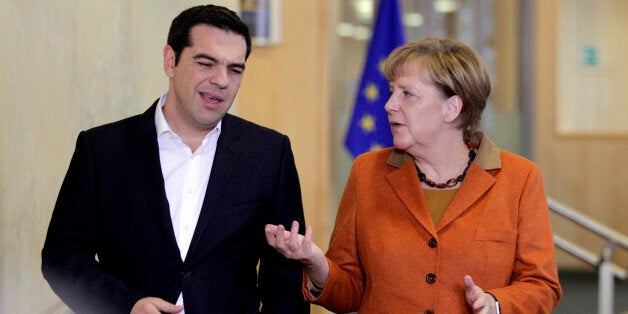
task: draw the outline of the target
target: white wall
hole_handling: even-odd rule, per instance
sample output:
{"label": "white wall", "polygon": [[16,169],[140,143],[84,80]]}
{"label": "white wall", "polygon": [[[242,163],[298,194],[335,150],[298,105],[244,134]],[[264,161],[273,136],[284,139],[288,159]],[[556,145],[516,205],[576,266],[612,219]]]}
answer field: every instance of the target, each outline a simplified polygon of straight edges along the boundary
{"label": "white wall", "polygon": [[[208,1],[154,1],[144,0],[122,1],[38,0],[22,1],[0,0],[0,96],[0,313],[58,313],[67,311],[44,280],[40,270],[40,253],[54,203],[73,150],[76,136],[80,130],[142,112],[167,89],[167,79],[162,69],[162,52],[171,20],[184,8]],[[235,10],[239,1],[235,0],[210,1],[226,5]]]}

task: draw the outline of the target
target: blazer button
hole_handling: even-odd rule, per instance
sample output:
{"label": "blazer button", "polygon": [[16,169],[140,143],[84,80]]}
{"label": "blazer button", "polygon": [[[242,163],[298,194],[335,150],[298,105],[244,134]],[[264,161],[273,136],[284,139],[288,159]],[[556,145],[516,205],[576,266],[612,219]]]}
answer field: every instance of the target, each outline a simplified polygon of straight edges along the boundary
{"label": "blazer button", "polygon": [[436,239],[435,238],[431,238],[428,242],[428,246],[431,248],[433,248],[437,247],[438,243]]}
{"label": "blazer button", "polygon": [[428,273],[430,274],[427,274],[426,278],[426,282],[430,284],[434,284],[432,283],[436,282],[436,275],[432,273]]}
{"label": "blazer button", "polygon": [[183,278],[188,278],[191,274],[191,272],[189,271],[182,271],[181,274]]}
{"label": "blazer button", "polygon": [[434,314],[434,311],[430,309],[431,310],[427,310],[423,313],[426,314]]}

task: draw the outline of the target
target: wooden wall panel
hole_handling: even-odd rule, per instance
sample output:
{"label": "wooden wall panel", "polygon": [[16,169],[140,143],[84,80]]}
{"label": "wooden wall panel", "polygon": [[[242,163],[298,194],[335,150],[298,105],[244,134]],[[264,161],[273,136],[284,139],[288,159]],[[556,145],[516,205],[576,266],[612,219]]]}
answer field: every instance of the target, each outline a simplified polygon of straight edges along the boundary
{"label": "wooden wall panel", "polygon": [[[558,31],[556,22],[560,13],[557,1],[536,0],[535,4],[536,8],[535,87],[535,116],[533,141],[534,159],[541,167],[548,194],[560,202],[577,210],[624,234],[628,234],[628,194],[625,190],[625,183],[628,179],[626,157],[628,153],[628,137],[590,136],[559,136],[556,131],[555,118],[557,94],[556,57]],[[553,217],[554,231],[596,253],[601,252],[604,243],[597,237],[589,235],[574,225],[565,221],[559,217]],[[590,267],[558,249],[559,265],[564,268],[580,268]],[[619,252],[614,260],[625,267],[628,263],[628,254]],[[577,5],[577,1],[564,1],[573,5]],[[616,0],[625,5],[626,1]],[[615,100],[626,102],[623,98]],[[622,78],[625,82],[628,78]]]}
{"label": "wooden wall panel", "polygon": [[290,136],[300,177],[307,223],[314,226],[316,240],[322,244],[327,232],[323,219],[327,206],[327,201],[329,174],[329,104],[327,55],[327,26],[326,21],[327,1],[283,1],[283,12],[284,26],[282,43],[276,46],[268,46],[254,47],[246,67],[245,75],[237,101],[237,115],[275,129]]}

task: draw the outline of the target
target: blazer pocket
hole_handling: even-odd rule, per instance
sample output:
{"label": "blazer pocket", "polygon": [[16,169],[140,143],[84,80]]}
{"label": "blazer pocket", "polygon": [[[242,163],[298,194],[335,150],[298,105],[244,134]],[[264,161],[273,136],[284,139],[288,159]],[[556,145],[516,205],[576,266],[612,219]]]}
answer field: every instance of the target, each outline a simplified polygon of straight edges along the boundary
{"label": "blazer pocket", "polygon": [[511,277],[515,260],[518,233],[517,230],[499,229],[491,228],[485,226],[485,228],[479,227],[476,231],[474,237],[474,246],[473,254],[478,262],[478,266],[481,266],[480,274],[482,274],[485,286],[481,287],[485,289],[489,289],[508,285]]}
{"label": "blazer pocket", "polygon": [[490,228],[483,228],[481,227],[476,230],[474,237],[474,240],[483,241],[490,241],[508,243],[516,243],[517,237],[517,230],[494,229]]}

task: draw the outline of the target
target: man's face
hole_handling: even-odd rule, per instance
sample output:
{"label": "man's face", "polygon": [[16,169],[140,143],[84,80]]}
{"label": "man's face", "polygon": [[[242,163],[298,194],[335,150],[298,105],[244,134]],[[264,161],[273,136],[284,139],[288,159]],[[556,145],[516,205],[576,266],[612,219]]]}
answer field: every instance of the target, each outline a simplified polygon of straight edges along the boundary
{"label": "man's face", "polygon": [[214,128],[230,108],[235,98],[241,82],[245,65],[247,45],[243,36],[217,28],[204,25],[196,25],[190,31],[192,45],[183,49],[178,63],[175,67],[175,53],[169,45],[164,48],[164,69],[170,80],[169,94],[164,108],[168,122],[176,132],[185,132],[208,131]]}

